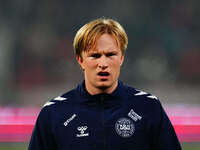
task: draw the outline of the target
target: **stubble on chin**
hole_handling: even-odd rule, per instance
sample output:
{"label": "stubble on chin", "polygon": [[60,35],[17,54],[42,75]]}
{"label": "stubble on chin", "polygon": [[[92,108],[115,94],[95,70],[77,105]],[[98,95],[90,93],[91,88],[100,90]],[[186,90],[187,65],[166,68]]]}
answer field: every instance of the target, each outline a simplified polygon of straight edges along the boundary
{"label": "stubble on chin", "polygon": [[101,84],[97,84],[96,87],[98,89],[101,91],[107,91],[105,90],[109,89],[110,86],[104,83],[99,83]]}
{"label": "stubble on chin", "polygon": [[101,84],[95,87],[104,93],[105,91],[105,93],[109,91],[112,86],[113,85],[105,84]]}
{"label": "stubble on chin", "polygon": [[102,86],[98,86],[97,88],[103,91],[105,91],[110,87],[103,85]]}

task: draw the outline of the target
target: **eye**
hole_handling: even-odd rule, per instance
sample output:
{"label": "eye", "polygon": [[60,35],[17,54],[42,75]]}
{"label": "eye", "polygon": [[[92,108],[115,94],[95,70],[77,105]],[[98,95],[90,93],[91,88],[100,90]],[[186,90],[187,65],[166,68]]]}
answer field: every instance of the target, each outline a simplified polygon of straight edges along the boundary
{"label": "eye", "polygon": [[100,58],[101,56],[101,54],[96,53],[89,55],[94,58]]}
{"label": "eye", "polygon": [[106,54],[107,57],[117,55],[115,53],[111,52]]}

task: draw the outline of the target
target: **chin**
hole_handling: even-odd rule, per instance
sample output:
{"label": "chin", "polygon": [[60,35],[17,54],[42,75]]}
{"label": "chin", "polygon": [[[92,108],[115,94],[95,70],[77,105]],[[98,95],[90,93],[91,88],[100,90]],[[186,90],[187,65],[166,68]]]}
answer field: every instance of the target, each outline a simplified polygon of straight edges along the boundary
{"label": "chin", "polygon": [[98,87],[99,89],[104,90],[105,90],[111,87],[113,85],[110,83],[105,81],[105,82],[99,84]]}

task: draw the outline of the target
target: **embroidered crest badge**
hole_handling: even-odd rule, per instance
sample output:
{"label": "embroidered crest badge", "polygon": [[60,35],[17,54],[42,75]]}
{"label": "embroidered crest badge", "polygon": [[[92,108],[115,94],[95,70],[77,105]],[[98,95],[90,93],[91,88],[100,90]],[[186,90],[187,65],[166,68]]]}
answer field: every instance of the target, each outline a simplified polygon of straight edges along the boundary
{"label": "embroidered crest badge", "polygon": [[115,129],[118,134],[119,135],[124,138],[126,138],[130,137],[134,134],[135,130],[135,127],[132,121],[133,120],[131,120],[127,118],[121,118],[118,120],[117,121],[115,125]]}

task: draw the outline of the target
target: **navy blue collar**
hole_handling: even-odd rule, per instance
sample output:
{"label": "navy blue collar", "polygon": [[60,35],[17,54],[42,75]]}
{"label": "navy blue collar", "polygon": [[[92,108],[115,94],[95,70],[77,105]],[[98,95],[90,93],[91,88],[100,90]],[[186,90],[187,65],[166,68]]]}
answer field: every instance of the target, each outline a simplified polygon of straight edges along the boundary
{"label": "navy blue collar", "polygon": [[101,97],[107,98],[111,99],[109,98],[121,99],[119,98],[124,97],[125,93],[125,89],[126,89],[124,85],[121,81],[118,81],[118,85],[116,89],[110,94],[104,93],[93,95],[89,94],[85,87],[85,81],[82,82],[82,83],[78,85],[77,89],[80,94],[80,96],[86,100],[88,100],[97,99]]}

